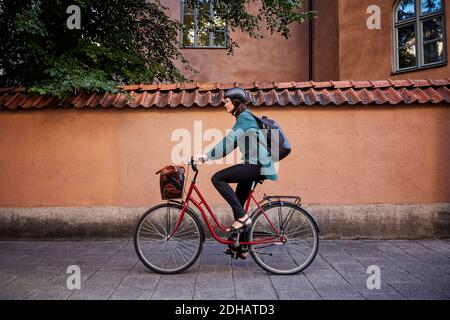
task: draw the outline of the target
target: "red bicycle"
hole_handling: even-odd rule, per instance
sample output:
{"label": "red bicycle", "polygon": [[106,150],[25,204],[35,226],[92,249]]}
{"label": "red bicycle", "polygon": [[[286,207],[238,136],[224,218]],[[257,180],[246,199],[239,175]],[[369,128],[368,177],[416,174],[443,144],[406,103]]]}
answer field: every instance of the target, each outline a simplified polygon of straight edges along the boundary
{"label": "red bicycle", "polygon": [[[215,230],[219,229],[226,232],[226,228],[220,224],[196,185],[196,179],[199,172],[196,162],[192,158],[189,164],[195,173],[185,199],[181,201],[170,200],[166,203],[160,204],[151,208],[142,216],[137,225],[134,237],[135,249],[140,259],[148,268],[157,273],[166,274],[182,273],[194,264],[201,253],[205,239],[205,232],[198,216],[190,205],[191,203],[198,209],[214,239],[236,252],[242,247],[247,248],[256,263],[266,271],[276,274],[295,274],[303,270],[310,265],[317,253],[319,244],[319,227],[312,215],[301,206],[301,200],[299,196],[265,196],[259,203],[254,196],[255,188],[260,181],[255,181],[245,205],[245,211],[248,212],[251,200],[256,204],[256,208],[250,215],[253,223],[246,232],[246,239],[241,239],[239,235],[234,237],[224,238],[218,236]],[[202,205],[206,208],[214,222],[213,226]],[[194,191],[200,201],[196,200],[193,196]]]}

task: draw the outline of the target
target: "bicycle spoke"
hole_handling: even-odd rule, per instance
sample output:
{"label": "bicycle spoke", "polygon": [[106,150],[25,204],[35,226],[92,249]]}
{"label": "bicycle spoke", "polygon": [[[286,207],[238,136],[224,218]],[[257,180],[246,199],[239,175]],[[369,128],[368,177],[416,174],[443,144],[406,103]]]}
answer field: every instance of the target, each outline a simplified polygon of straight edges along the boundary
{"label": "bicycle spoke", "polygon": [[180,224],[178,228],[177,233],[182,232],[180,231],[184,231],[185,227],[186,229],[187,224],[183,219],[180,223]]}
{"label": "bicycle spoke", "polygon": [[148,231],[144,230],[141,229],[140,231],[140,235],[145,238],[157,240],[161,239],[162,238],[158,235],[152,234],[154,233],[149,233]]}
{"label": "bicycle spoke", "polygon": [[[178,245],[180,248],[181,249],[191,253],[195,252],[195,248],[192,248],[187,245],[189,244],[184,243],[180,243],[182,242],[178,243]],[[191,250],[193,251],[190,251]]]}
{"label": "bicycle spoke", "polygon": [[[161,233],[157,228],[152,225],[149,226],[153,229],[153,230],[157,232],[157,233],[158,234],[154,233],[153,234],[161,236],[163,239],[164,237],[163,233],[162,235]],[[147,230],[148,232],[152,233],[152,230],[143,226],[141,226],[141,229]]]}
{"label": "bicycle spoke", "polygon": [[181,246],[183,245],[180,245],[180,244],[176,246],[177,249],[186,256],[189,257],[190,257],[195,253],[195,249]]}
{"label": "bicycle spoke", "polygon": [[188,261],[188,259],[186,259],[184,253],[183,255],[182,251],[175,247],[174,249],[177,250],[180,254],[184,261],[184,263],[187,263]]}
{"label": "bicycle spoke", "polygon": [[282,219],[283,221],[281,209],[282,208],[280,204],[278,207],[278,229],[282,231]]}
{"label": "bicycle spoke", "polygon": [[144,225],[147,226],[157,232],[163,237],[165,237],[165,231],[162,227],[162,229],[158,228],[159,226],[153,223],[148,222]]}
{"label": "bicycle spoke", "polygon": [[287,247],[286,245],[286,250],[293,261],[298,268],[299,266],[299,265],[295,259],[287,248]]}
{"label": "bicycle spoke", "polygon": [[[179,238],[185,236],[183,235],[188,235],[195,231],[195,227],[193,226],[189,226],[188,228],[181,230],[179,230],[173,235]],[[192,229],[192,230],[190,229],[191,227]],[[180,232],[181,231],[183,232]]]}
{"label": "bicycle spoke", "polygon": [[282,230],[288,229],[287,228],[287,226],[291,219],[293,215],[294,209],[291,209],[288,214],[285,220],[283,221],[282,226]]}
{"label": "bicycle spoke", "polygon": [[162,206],[154,212],[148,213],[142,221],[138,230],[136,243],[139,256],[144,263],[153,270],[169,273],[175,273],[186,268],[193,263],[197,258],[202,244],[200,240],[201,234],[199,227],[193,218],[191,213],[185,212],[176,232],[169,240],[168,237],[173,231],[179,220],[182,209],[172,205]]}
{"label": "bicycle spoke", "polygon": [[[264,207],[264,215],[261,211],[256,217],[251,232],[252,241],[256,241],[267,234],[278,238],[278,235],[268,228],[273,229],[267,222],[271,221],[274,225],[279,227],[281,232],[286,237],[286,242],[279,242],[268,245],[263,245],[253,244],[251,253],[257,263],[265,269],[271,272],[279,274],[293,274],[302,270],[310,264],[317,251],[318,235],[313,226],[314,221],[307,218],[308,216],[301,207],[288,203],[281,205],[277,204]],[[306,242],[305,239],[311,239]]]}
{"label": "bicycle spoke", "polygon": [[[259,227],[265,230],[268,234],[275,235],[276,235],[276,232],[270,225],[260,224]],[[270,228],[272,229],[267,229]]]}
{"label": "bicycle spoke", "polygon": [[169,235],[168,231],[170,230],[165,229],[164,226],[163,222],[165,221],[161,221],[161,218],[156,218],[156,222],[157,221],[159,225],[162,229],[165,234],[165,236],[168,236]]}
{"label": "bicycle spoke", "polygon": [[[287,226],[289,227],[285,228],[285,234],[291,233],[292,232],[301,227],[305,225],[309,225],[310,224],[306,221],[302,220],[301,222],[297,222],[297,224],[294,224],[293,222],[292,226]],[[293,229],[295,230],[292,230]]]}
{"label": "bicycle spoke", "polygon": [[310,227],[311,226],[307,226],[303,228],[298,228],[296,229],[292,232],[288,234],[285,235],[287,236],[294,236],[296,234],[301,234],[305,232],[309,232],[311,230]]}

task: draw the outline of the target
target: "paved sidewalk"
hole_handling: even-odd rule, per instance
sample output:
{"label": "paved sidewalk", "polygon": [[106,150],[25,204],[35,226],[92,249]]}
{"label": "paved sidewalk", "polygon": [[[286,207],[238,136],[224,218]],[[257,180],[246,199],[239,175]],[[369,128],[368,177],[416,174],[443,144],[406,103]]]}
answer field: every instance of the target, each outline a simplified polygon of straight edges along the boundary
{"label": "paved sidewalk", "polygon": [[[303,273],[293,276],[280,276],[270,275],[258,267],[250,257],[245,261],[236,261],[221,253],[223,246],[213,242],[206,242],[200,260],[184,274],[163,276],[152,273],[138,260],[131,241],[92,241],[46,242],[0,241],[0,299],[446,299],[450,299],[450,240],[403,241],[399,240],[385,241],[321,241],[319,253],[311,266]],[[81,289],[72,291],[66,288],[67,273],[66,268],[70,265],[78,265],[81,270]],[[381,289],[367,290],[367,268],[372,264],[381,268]]]}

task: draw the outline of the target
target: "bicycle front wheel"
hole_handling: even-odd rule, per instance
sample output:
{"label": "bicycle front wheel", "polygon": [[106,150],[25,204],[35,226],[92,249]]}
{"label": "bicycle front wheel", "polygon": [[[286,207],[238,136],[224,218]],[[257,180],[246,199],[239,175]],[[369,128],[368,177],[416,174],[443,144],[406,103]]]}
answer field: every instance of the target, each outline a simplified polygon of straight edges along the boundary
{"label": "bicycle front wheel", "polygon": [[181,214],[182,208],[181,204],[171,203],[154,206],[143,215],[138,224],[135,233],[134,239],[135,249],[141,261],[150,269],[157,273],[166,274],[174,274],[183,272],[195,263],[199,256],[202,250],[204,239],[204,231],[195,213],[187,209],[176,233],[169,240],[168,237],[176,226]]}
{"label": "bicycle front wheel", "polygon": [[[269,243],[252,245],[250,252],[256,263],[265,270],[275,274],[282,274],[286,275],[299,273],[307,267],[314,259],[317,253],[319,244],[319,229],[314,219],[306,210],[299,206],[288,202],[277,202],[263,206],[264,214],[261,210],[255,214],[250,232],[250,237],[251,241],[257,241],[263,239],[269,239],[278,240],[274,243]],[[278,241],[284,237],[284,241]]]}

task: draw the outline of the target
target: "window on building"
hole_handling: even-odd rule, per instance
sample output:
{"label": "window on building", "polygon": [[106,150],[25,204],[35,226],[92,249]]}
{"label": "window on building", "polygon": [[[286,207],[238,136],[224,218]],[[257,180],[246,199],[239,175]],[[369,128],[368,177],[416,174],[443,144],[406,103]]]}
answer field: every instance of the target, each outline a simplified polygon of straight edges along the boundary
{"label": "window on building", "polygon": [[226,48],[227,40],[227,30],[225,21],[217,15],[217,13],[214,7],[214,0],[199,0],[195,6],[182,0],[181,5],[182,23],[180,44],[182,48]]}
{"label": "window on building", "polygon": [[394,25],[395,53],[395,64],[394,68],[396,72],[408,71],[430,67],[443,64],[447,62],[446,51],[445,18],[444,0],[402,0],[397,3],[395,10]]}

